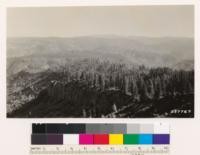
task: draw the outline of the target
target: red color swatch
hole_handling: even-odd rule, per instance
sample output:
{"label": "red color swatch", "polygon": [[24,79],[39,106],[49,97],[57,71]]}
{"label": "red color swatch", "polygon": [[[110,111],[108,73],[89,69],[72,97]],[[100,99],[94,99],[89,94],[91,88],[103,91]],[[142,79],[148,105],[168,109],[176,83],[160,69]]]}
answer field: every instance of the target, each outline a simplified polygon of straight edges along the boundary
{"label": "red color swatch", "polygon": [[98,134],[94,135],[94,144],[109,144],[109,135],[107,134]]}

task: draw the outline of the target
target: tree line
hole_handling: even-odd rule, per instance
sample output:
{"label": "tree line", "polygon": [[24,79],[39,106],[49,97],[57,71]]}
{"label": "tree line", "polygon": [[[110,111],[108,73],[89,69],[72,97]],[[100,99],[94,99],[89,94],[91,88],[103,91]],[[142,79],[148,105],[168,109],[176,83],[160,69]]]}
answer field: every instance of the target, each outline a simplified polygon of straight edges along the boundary
{"label": "tree line", "polygon": [[118,90],[126,94],[131,96],[140,101],[150,99],[158,99],[167,96],[173,96],[182,95],[194,92],[194,70],[187,71],[183,70],[176,70],[166,67],[157,67],[153,68],[144,66],[139,66],[131,65],[120,63],[116,63],[108,61],[101,61],[98,59],[85,59],[78,62],[74,62],[65,66],[61,71],[63,75],[63,80],[66,84],[72,81],[82,81],[91,87],[98,89],[99,91],[112,90]]}

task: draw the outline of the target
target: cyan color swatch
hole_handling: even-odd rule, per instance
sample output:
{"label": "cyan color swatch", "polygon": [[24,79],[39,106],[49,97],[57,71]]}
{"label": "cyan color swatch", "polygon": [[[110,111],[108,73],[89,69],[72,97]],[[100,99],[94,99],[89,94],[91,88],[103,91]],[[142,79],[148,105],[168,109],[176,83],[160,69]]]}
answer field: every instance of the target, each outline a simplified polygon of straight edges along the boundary
{"label": "cyan color swatch", "polygon": [[153,144],[153,135],[151,134],[140,134],[139,137],[139,144]]}

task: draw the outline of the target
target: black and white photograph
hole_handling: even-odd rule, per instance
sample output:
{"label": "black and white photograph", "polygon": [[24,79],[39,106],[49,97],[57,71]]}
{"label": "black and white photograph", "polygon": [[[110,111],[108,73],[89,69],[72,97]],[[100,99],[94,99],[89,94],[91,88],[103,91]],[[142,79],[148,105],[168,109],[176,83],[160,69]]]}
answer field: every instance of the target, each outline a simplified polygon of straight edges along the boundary
{"label": "black and white photograph", "polygon": [[194,112],[194,5],[130,5],[128,6],[80,6],[46,7],[13,7],[7,8],[7,36],[6,85],[7,117],[10,118],[194,118]]}

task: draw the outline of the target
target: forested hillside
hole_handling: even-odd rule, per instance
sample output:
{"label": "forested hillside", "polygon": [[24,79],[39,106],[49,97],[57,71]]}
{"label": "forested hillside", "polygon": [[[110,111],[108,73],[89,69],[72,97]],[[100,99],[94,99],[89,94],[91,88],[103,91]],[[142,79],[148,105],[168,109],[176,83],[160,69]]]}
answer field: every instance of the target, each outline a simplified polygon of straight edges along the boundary
{"label": "forested hillside", "polygon": [[[114,64],[107,61],[102,61],[94,59],[86,59],[81,62],[77,62],[67,67],[65,67],[56,72],[47,71],[43,74],[46,78],[41,80],[29,87],[33,90],[37,89],[38,85],[43,85],[43,88],[35,98],[28,103],[24,105],[18,110],[13,112],[8,116],[46,117],[44,116],[53,117],[120,117],[143,117],[146,115],[150,117],[164,117],[164,115],[168,115],[172,117],[171,111],[174,109],[185,110],[189,109],[193,112],[194,82],[194,71],[174,70],[166,67],[158,68],[148,68],[144,66],[138,66],[137,68],[133,66],[122,64]],[[188,116],[192,116],[192,112],[191,114]]]}

